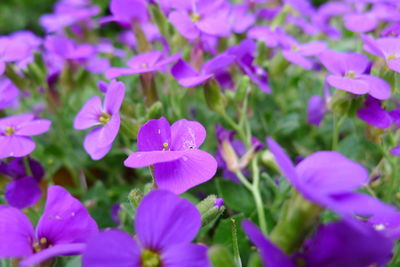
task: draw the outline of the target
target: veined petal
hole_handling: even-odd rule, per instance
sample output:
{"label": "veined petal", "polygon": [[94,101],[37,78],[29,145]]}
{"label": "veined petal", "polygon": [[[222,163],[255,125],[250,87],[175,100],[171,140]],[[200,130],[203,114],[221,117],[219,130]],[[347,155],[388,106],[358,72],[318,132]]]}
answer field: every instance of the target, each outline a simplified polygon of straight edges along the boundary
{"label": "veined petal", "polygon": [[110,120],[107,124],[96,129],[95,130],[99,129],[100,130],[95,132],[98,133],[97,139],[96,146],[100,148],[108,146],[113,143],[114,140],[118,134],[120,126],[120,114],[116,113],[112,115]]}
{"label": "veined petal", "polygon": [[100,124],[99,117],[101,115],[102,111],[101,99],[97,96],[95,96],[88,100],[84,105],[80,111],[75,118],[74,123],[74,128],[80,130],[89,128],[93,126],[98,125]]}
{"label": "veined petal", "polygon": [[215,175],[217,168],[217,162],[209,153],[196,149],[191,150],[187,150],[184,156],[179,159],[174,161],[156,164],[154,170],[156,183],[160,189],[165,189],[173,192],[177,194],[180,194],[195,186],[210,180]]}
{"label": "veined petal", "polygon": [[[163,116],[159,119],[151,120],[145,123],[140,129],[138,133],[138,139],[137,143],[139,152],[150,151],[161,151],[168,148],[171,144],[171,128],[169,123]],[[164,147],[166,143],[167,147]]]}
{"label": "veined petal", "polygon": [[147,249],[153,249],[157,251],[163,250],[174,245],[189,243],[193,240],[201,226],[201,217],[199,212],[195,206],[187,200],[181,198],[170,192],[163,190],[155,190],[146,195],[141,202],[136,212],[135,225],[136,234],[143,246]]}
{"label": "veined petal", "polygon": [[191,244],[180,244],[182,245],[177,245],[169,247],[162,253],[162,257],[161,259],[164,265],[170,267],[211,267],[208,257],[207,252],[207,247],[203,245]]}
{"label": "veined petal", "polygon": [[108,87],[107,90],[104,100],[104,107],[105,111],[112,115],[117,114],[122,104],[124,98],[125,92],[125,85],[121,82],[116,81],[112,81]]}
{"label": "veined petal", "polygon": [[176,160],[184,156],[185,152],[183,151],[149,151],[147,152],[135,152],[130,155],[129,156],[124,162],[124,165],[128,167],[135,168],[140,168],[164,162],[168,162]]}
{"label": "veined petal", "polygon": [[175,150],[181,150],[194,149],[199,148],[204,141],[206,136],[206,131],[204,127],[198,122],[194,121],[189,121],[185,119],[181,119],[181,120],[174,122],[171,127],[172,149]]}

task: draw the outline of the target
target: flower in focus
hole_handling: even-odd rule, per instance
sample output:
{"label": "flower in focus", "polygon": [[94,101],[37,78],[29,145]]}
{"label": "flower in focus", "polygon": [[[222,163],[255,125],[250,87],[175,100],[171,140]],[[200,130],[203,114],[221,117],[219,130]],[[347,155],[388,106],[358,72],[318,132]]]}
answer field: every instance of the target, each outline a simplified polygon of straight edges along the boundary
{"label": "flower in focus", "polygon": [[358,95],[368,94],[377,99],[382,100],[388,99],[390,97],[391,91],[390,85],[384,80],[378,77],[366,74],[370,68],[370,63],[365,55],[358,53],[352,53],[331,51],[327,50],[319,55],[320,62],[333,74],[328,75],[326,79],[327,83],[333,87]]}
{"label": "flower in focus", "polygon": [[200,123],[183,119],[175,122],[171,127],[166,119],[163,117],[157,120],[150,120],[140,128],[137,139],[138,147],[138,152],[133,153],[125,160],[124,165],[133,168],[139,168],[154,165],[154,172],[155,182],[160,189],[166,189],[178,194],[182,193],[195,186],[211,179],[216,172],[217,166],[216,160],[208,153],[198,149],[203,142],[206,136],[206,132],[204,128]]}
{"label": "flower in focus", "polygon": [[135,217],[135,226],[136,238],[133,238],[128,234],[119,230],[110,230],[101,232],[90,239],[83,257],[83,263],[85,267],[106,267],[113,266],[124,267],[135,266],[158,267],[180,266],[181,267],[206,267],[210,266],[207,256],[207,247],[202,245],[190,244],[197,234],[201,226],[201,217],[199,212],[193,204],[186,200],[182,199],[170,192],[162,190],[155,190],[146,195],[139,205]]}
{"label": "flower in focus", "polygon": [[31,153],[35,148],[35,144],[30,137],[41,134],[48,131],[51,124],[50,120],[38,119],[34,119],[34,114],[25,114],[21,115],[10,116],[2,119],[0,119],[0,158],[13,157],[22,157],[27,155]]}
{"label": "flower in focus", "polygon": [[12,180],[5,188],[5,198],[8,204],[19,209],[22,209],[34,205],[40,198],[41,194],[41,190],[39,184],[44,175],[44,170],[40,163],[32,159],[28,158],[28,162],[31,175],[28,175],[25,167],[23,158],[14,158],[8,163],[1,161],[0,164],[0,174],[3,174],[11,178]]}
{"label": "flower in focus", "polygon": [[21,266],[29,266],[38,264],[53,257],[61,255],[70,255],[82,253],[86,245],[86,241],[93,235],[99,231],[96,223],[91,217],[86,209],[77,199],[72,196],[63,188],[59,186],[52,186],[48,188],[48,195],[44,212],[37,224],[35,232],[31,223],[26,215],[16,208],[0,205],[0,258],[24,258],[20,263]]}
{"label": "flower in focus", "polygon": [[109,85],[105,96],[103,106],[99,96],[92,97],[82,108],[75,118],[74,123],[74,128],[80,130],[87,129],[94,126],[98,126],[87,134],[83,144],[86,151],[94,161],[102,158],[110,151],[113,142],[118,133],[120,125],[120,117],[118,113],[124,97],[125,91],[125,87],[122,82],[112,81]]}
{"label": "flower in focus", "polygon": [[297,266],[318,267],[324,266],[347,267],[385,266],[390,260],[393,246],[392,240],[376,230],[368,224],[354,220],[347,219],[321,226],[311,239],[307,240],[304,245],[303,251],[291,257],[284,254],[279,248],[266,238],[258,228],[249,221],[245,220],[242,224],[243,229],[249,238],[258,248],[263,262],[267,267],[293,267]]}
{"label": "flower in focus", "polygon": [[359,164],[348,159],[339,153],[331,151],[320,151],[308,156],[295,167],[280,146],[272,138],[267,138],[268,147],[273,154],[283,174],[296,189],[299,192],[307,199],[312,202],[332,210],[342,215],[348,215],[371,216],[377,214],[389,212],[393,212],[394,208],[368,195],[352,191],[368,183],[368,173],[366,169]]}

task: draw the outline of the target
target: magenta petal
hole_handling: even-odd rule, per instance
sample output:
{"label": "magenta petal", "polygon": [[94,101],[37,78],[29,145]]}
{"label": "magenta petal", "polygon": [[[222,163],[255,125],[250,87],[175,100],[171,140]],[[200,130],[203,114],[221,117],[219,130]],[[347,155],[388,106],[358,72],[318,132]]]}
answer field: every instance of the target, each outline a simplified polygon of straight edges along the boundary
{"label": "magenta petal", "polygon": [[212,77],[214,75],[212,74],[207,74],[203,75],[200,75],[195,77],[191,77],[185,78],[178,80],[178,82],[181,86],[188,87],[192,87],[197,86],[201,84],[205,81]]}
{"label": "magenta petal", "polygon": [[331,151],[320,151],[322,152],[317,152],[309,156],[298,164],[296,167],[297,174],[302,183],[306,184],[313,189],[322,193],[343,193],[363,186],[368,180],[368,171],[361,165],[348,159],[339,153]]}
{"label": "magenta petal", "polygon": [[35,143],[32,141],[30,137],[26,137],[22,136],[13,135],[11,136],[0,136],[0,158],[13,157],[21,157],[25,156],[29,154],[33,151],[35,147]]}
{"label": "magenta petal", "polygon": [[128,167],[135,168],[140,168],[164,162],[168,162],[176,160],[184,156],[185,152],[183,151],[151,151],[147,152],[137,152],[133,153],[124,161],[124,165]]}
{"label": "magenta petal", "polygon": [[140,241],[145,248],[159,251],[177,244],[190,243],[195,237],[201,225],[201,217],[199,212],[195,206],[187,200],[181,198],[170,192],[162,190],[155,190],[146,195],[141,202],[137,210],[135,220],[135,227],[136,233]]}
{"label": "magenta petal", "polygon": [[156,183],[160,189],[165,189],[173,192],[177,194],[180,194],[195,186],[210,180],[215,175],[217,168],[217,162],[209,153],[196,149],[191,150],[187,150],[183,157],[175,161],[164,163],[160,163],[156,164],[154,170]]}
{"label": "magenta petal", "polygon": [[100,129],[99,134],[97,138],[97,143],[96,145],[100,148],[108,146],[113,142],[117,135],[120,127],[120,115],[117,113],[112,115],[111,120],[105,125],[98,128]]}
{"label": "magenta petal", "polygon": [[366,194],[358,193],[343,193],[345,194],[332,195],[328,201],[326,201],[325,206],[341,214],[353,215],[364,216],[371,216],[382,213],[387,213],[394,212],[395,208],[377,199]]}
{"label": "magenta petal", "polygon": [[203,32],[210,35],[221,36],[225,36],[223,37],[229,36],[231,28],[231,24],[227,22],[229,18],[224,16],[219,16],[215,17],[211,15],[197,22],[196,21],[196,26]]}
{"label": "magenta petal", "polygon": [[134,70],[147,69],[145,68],[153,67],[161,57],[162,55],[163,54],[159,51],[152,51],[148,52],[137,55],[128,61],[127,65]]}
{"label": "magenta petal", "polygon": [[282,54],[286,60],[295,64],[299,65],[304,68],[304,69],[309,70],[311,69],[313,65],[311,61],[304,56],[302,55],[298,52],[291,50],[284,50],[283,49]]}
{"label": "magenta petal", "polygon": [[381,108],[379,104],[377,105],[371,105],[357,111],[357,114],[360,119],[378,128],[384,129],[390,127],[392,124],[392,118],[388,112]]}
{"label": "magenta petal", "polygon": [[101,101],[100,97],[96,96],[88,100],[84,105],[80,111],[75,118],[74,123],[74,128],[80,130],[89,128],[93,126],[98,125],[100,124],[99,119],[100,114],[101,116],[102,108]]}
{"label": "magenta petal", "polygon": [[94,129],[86,135],[84,142],[84,147],[86,151],[90,156],[93,160],[98,160],[104,157],[110,150],[112,146],[112,143],[108,145],[100,147],[98,146],[98,142],[100,134],[102,129],[100,127],[95,129]]}
{"label": "magenta petal", "polygon": [[170,13],[168,18],[171,22],[178,30],[180,34],[181,34],[188,39],[196,39],[199,35],[199,31],[195,25],[191,20],[189,16],[185,12],[181,11],[174,11]]}
{"label": "magenta petal", "polygon": [[38,223],[36,231],[38,239],[45,237],[51,245],[74,243],[84,243],[92,236],[98,232],[98,228],[96,223],[92,218],[82,203],[63,188],[59,186],[50,186],[48,189],[48,195],[44,212]]}
{"label": "magenta petal", "polygon": [[199,73],[195,70],[185,61],[181,59],[172,67],[171,72],[174,78],[178,80],[178,81],[185,78],[191,77],[195,77],[199,75]]}
{"label": "magenta petal", "polygon": [[329,85],[338,89],[339,89],[358,95],[360,95],[368,93],[370,88],[368,82],[362,79],[354,79],[341,76],[329,75],[328,75],[326,79]]}
{"label": "magenta petal", "polygon": [[138,139],[137,143],[138,147],[138,151],[142,152],[143,151],[161,151],[165,148],[164,145],[165,144],[171,145],[171,130],[169,122],[163,117],[159,119],[155,120],[151,120],[144,124],[140,129],[138,133]]}
{"label": "magenta petal", "polygon": [[118,77],[122,76],[135,74],[140,73],[142,72],[138,70],[134,70],[130,68],[120,68],[112,67],[114,68],[110,68],[106,71],[105,75],[107,79],[111,80]]}
{"label": "magenta petal", "polygon": [[140,249],[135,240],[128,234],[119,230],[107,230],[99,233],[90,239],[87,244],[87,247],[83,255],[83,266],[88,267],[141,267]]}
{"label": "magenta petal", "polygon": [[382,79],[378,77],[367,75],[362,75],[359,80],[365,81],[368,84],[369,88],[369,94],[375,98],[380,100],[384,100],[389,98],[391,94],[391,88],[389,84],[385,81]]}
{"label": "magenta petal", "polygon": [[204,127],[199,123],[195,121],[189,121],[185,119],[180,120],[175,122],[171,127],[172,149],[175,150],[179,150],[194,149],[199,148],[205,139],[206,135],[206,131]]}
{"label": "magenta petal", "polygon": [[107,92],[104,99],[104,107],[105,111],[112,115],[118,113],[123,101],[125,93],[125,85],[121,82],[116,81],[112,81],[108,87]]}
{"label": "magenta petal", "polygon": [[80,254],[85,250],[86,246],[86,244],[82,243],[76,243],[74,244],[59,244],[43,250],[26,258],[20,262],[20,266],[22,267],[26,267],[34,265],[36,265],[49,259],[57,256],[68,255],[73,255]]}
{"label": "magenta petal", "polygon": [[51,123],[51,121],[47,120],[32,120],[34,121],[30,121],[19,124],[15,134],[17,135],[28,136],[32,136],[41,134],[48,131],[50,127]]}
{"label": "magenta petal", "polygon": [[41,195],[41,190],[38,183],[36,179],[32,177],[23,177],[25,178],[20,178],[10,182],[5,189],[5,196],[6,200],[10,205],[19,209],[22,209],[33,205],[40,199]]}
{"label": "magenta petal", "polygon": [[290,258],[283,253],[278,247],[267,239],[262,233],[253,223],[248,220],[244,220],[242,223],[242,227],[245,232],[253,244],[259,249],[262,260],[265,266],[272,267],[295,267],[295,265],[291,262]]}
{"label": "magenta petal", "polygon": [[11,257],[23,257],[32,254],[32,247],[34,240],[34,230],[32,225],[27,216],[19,210],[15,208],[2,205],[0,205],[0,258]]}
{"label": "magenta petal", "polygon": [[321,62],[328,70],[334,74],[339,75],[346,75],[349,71],[353,71],[356,75],[361,74],[367,69],[370,64],[367,57],[363,54],[357,53],[352,53],[338,52],[330,50],[327,50],[318,55]]}
{"label": "magenta petal", "polygon": [[21,114],[19,115],[15,115],[0,119],[0,127],[5,126],[3,127],[10,126],[16,126],[19,124],[24,122],[33,120],[34,116],[33,114]]}
{"label": "magenta petal", "polygon": [[1,61],[0,62],[0,75],[2,75],[4,73],[6,66],[5,62]]}
{"label": "magenta petal", "polygon": [[389,60],[387,61],[388,67],[392,70],[397,71],[395,72],[400,72],[400,58],[396,58],[396,59]]}
{"label": "magenta petal", "polygon": [[298,176],[295,168],[289,157],[288,157],[284,151],[272,138],[268,137],[267,137],[266,141],[269,149],[274,156],[277,163],[283,175],[295,186],[297,186],[299,182],[298,181]]}
{"label": "magenta petal", "polygon": [[363,32],[368,32],[372,30],[377,26],[378,22],[378,20],[374,17],[367,14],[349,14],[344,17],[345,25],[345,27],[351,31],[356,32],[365,33]]}
{"label": "magenta petal", "polygon": [[203,245],[191,244],[183,244],[181,245],[177,245],[169,247],[162,254],[162,261],[165,266],[172,267],[212,267],[208,259],[207,252],[207,247]]}

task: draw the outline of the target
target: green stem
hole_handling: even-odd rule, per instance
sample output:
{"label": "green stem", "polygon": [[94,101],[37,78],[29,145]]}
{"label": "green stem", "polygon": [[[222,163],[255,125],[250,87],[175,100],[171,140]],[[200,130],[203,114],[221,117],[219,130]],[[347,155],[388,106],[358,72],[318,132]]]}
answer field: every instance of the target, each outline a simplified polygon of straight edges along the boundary
{"label": "green stem", "polygon": [[26,172],[26,173],[28,176],[32,176],[32,171],[29,163],[29,159],[28,156],[24,156],[26,157],[23,157],[23,161]]}
{"label": "green stem", "polygon": [[342,125],[345,119],[345,117],[343,116],[338,119],[337,120],[337,116],[334,112],[333,115],[333,128],[332,145],[332,151],[338,150],[337,149],[339,138],[341,125]]}

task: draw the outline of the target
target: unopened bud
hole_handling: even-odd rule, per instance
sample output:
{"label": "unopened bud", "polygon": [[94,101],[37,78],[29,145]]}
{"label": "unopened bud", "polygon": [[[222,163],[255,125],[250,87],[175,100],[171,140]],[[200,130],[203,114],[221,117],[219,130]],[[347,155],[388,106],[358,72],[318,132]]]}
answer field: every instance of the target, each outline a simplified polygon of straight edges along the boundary
{"label": "unopened bud", "polygon": [[205,83],[204,88],[204,93],[207,104],[210,109],[220,114],[224,113],[227,102],[225,96],[222,94],[221,89],[219,85],[215,79],[211,79]]}
{"label": "unopened bud", "polygon": [[239,160],[237,155],[234,149],[231,144],[228,140],[223,140],[220,145],[221,149],[220,150],[223,158],[226,163],[227,167],[228,170],[234,172],[238,171],[239,169]]}
{"label": "unopened bud", "polygon": [[131,190],[128,196],[128,198],[133,207],[137,208],[143,197],[143,194],[140,190],[135,188]]}
{"label": "unopened bud", "polygon": [[197,204],[197,208],[201,214],[202,222],[203,227],[216,219],[224,212],[225,208],[223,205],[223,199],[219,198],[218,198],[214,195],[210,195],[199,203]]}

